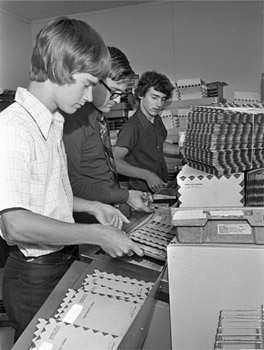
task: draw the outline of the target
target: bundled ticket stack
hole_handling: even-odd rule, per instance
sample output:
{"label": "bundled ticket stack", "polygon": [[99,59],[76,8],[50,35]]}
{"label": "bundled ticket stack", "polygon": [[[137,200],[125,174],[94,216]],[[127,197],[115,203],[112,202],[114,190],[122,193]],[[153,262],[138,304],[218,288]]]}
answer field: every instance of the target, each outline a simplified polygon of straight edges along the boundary
{"label": "bundled ticket stack", "polygon": [[252,107],[232,107],[229,105],[217,106],[197,106],[192,108],[188,114],[184,150],[184,154],[187,164],[193,168],[218,176],[235,173],[254,169],[258,169],[264,167],[264,149],[263,145],[264,137],[264,110],[263,105]]}

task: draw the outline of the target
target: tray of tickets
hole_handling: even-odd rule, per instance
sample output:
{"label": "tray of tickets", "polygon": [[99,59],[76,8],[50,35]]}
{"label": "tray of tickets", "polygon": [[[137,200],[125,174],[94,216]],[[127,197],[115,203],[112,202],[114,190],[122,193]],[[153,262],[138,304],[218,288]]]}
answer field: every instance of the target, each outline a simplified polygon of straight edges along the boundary
{"label": "tray of tickets", "polygon": [[130,238],[138,244],[144,252],[144,255],[158,260],[165,261],[167,257],[167,247],[176,234],[176,229],[171,223],[171,212],[169,207],[154,207],[154,212],[150,215],[143,221],[134,228],[128,233]]}
{"label": "tray of tickets", "polygon": [[224,207],[220,208],[172,208],[172,225],[176,227],[176,235],[179,242],[184,243],[196,244],[209,243],[255,244],[264,244],[264,207],[237,207],[235,208]]}

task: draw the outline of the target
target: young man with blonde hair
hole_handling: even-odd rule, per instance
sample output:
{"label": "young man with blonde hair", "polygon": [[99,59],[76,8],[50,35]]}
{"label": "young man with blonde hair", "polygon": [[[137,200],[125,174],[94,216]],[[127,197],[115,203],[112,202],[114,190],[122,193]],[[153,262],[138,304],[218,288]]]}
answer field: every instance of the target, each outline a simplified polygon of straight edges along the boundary
{"label": "young man with blonde hair", "polygon": [[[98,202],[93,202],[73,197],[67,171],[66,156],[62,139],[64,118],[57,110],[61,109],[68,113],[73,113],[88,101],[92,101],[92,88],[108,75],[110,66],[108,50],[99,34],[85,22],[63,17],[50,21],[37,35],[32,54],[29,85],[27,89],[17,88],[15,102],[0,114],[0,196],[1,234],[11,247],[4,271],[3,290],[4,307],[15,331],[15,340],[19,337],[25,328],[76,257],[73,245],[87,243],[101,246],[104,251],[113,257],[136,253],[142,255],[142,250],[121,231],[123,222],[128,222],[125,216],[114,207]],[[75,224],[72,216],[73,210],[88,213],[95,216],[100,224],[88,225]]]}

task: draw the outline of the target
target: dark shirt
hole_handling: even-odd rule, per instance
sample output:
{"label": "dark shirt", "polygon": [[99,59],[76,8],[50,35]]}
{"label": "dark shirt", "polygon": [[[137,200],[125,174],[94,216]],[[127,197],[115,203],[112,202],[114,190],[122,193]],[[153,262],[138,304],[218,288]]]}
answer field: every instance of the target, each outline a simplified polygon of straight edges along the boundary
{"label": "dark shirt", "polygon": [[124,188],[117,188],[114,182],[113,176],[106,159],[103,145],[101,140],[99,124],[97,119],[102,114],[95,109],[91,103],[86,103],[85,106],[72,115],[63,114],[65,118],[63,139],[67,156],[69,176],[74,196],[90,200],[96,200],[104,203],[113,204],[117,204],[126,203],[129,196],[128,189]]}
{"label": "dark shirt", "polygon": [[[125,123],[118,134],[116,146],[121,147],[125,147],[129,151],[125,158],[128,163],[136,167],[147,169],[157,174],[163,181],[167,182],[168,176],[167,166],[163,154],[163,143],[166,139],[167,135],[167,131],[159,115],[155,116],[154,123],[151,123],[142,112],[139,107],[134,115]],[[129,181],[130,187],[137,190],[145,191],[149,191],[147,184],[144,180],[136,178],[130,178]]]}

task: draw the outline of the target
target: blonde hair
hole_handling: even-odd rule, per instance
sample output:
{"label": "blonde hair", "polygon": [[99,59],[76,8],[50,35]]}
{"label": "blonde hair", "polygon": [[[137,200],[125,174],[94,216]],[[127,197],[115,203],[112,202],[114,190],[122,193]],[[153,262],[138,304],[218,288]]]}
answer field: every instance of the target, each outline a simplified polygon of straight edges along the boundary
{"label": "blonde hair", "polygon": [[110,70],[110,56],[107,48],[101,36],[90,25],[85,22],[65,17],[59,17],[49,22],[38,34],[35,40],[31,59],[30,74],[30,79],[34,81],[43,82],[48,80],[61,85],[74,82],[73,74],[80,73],[89,73],[101,79],[107,78]]}

